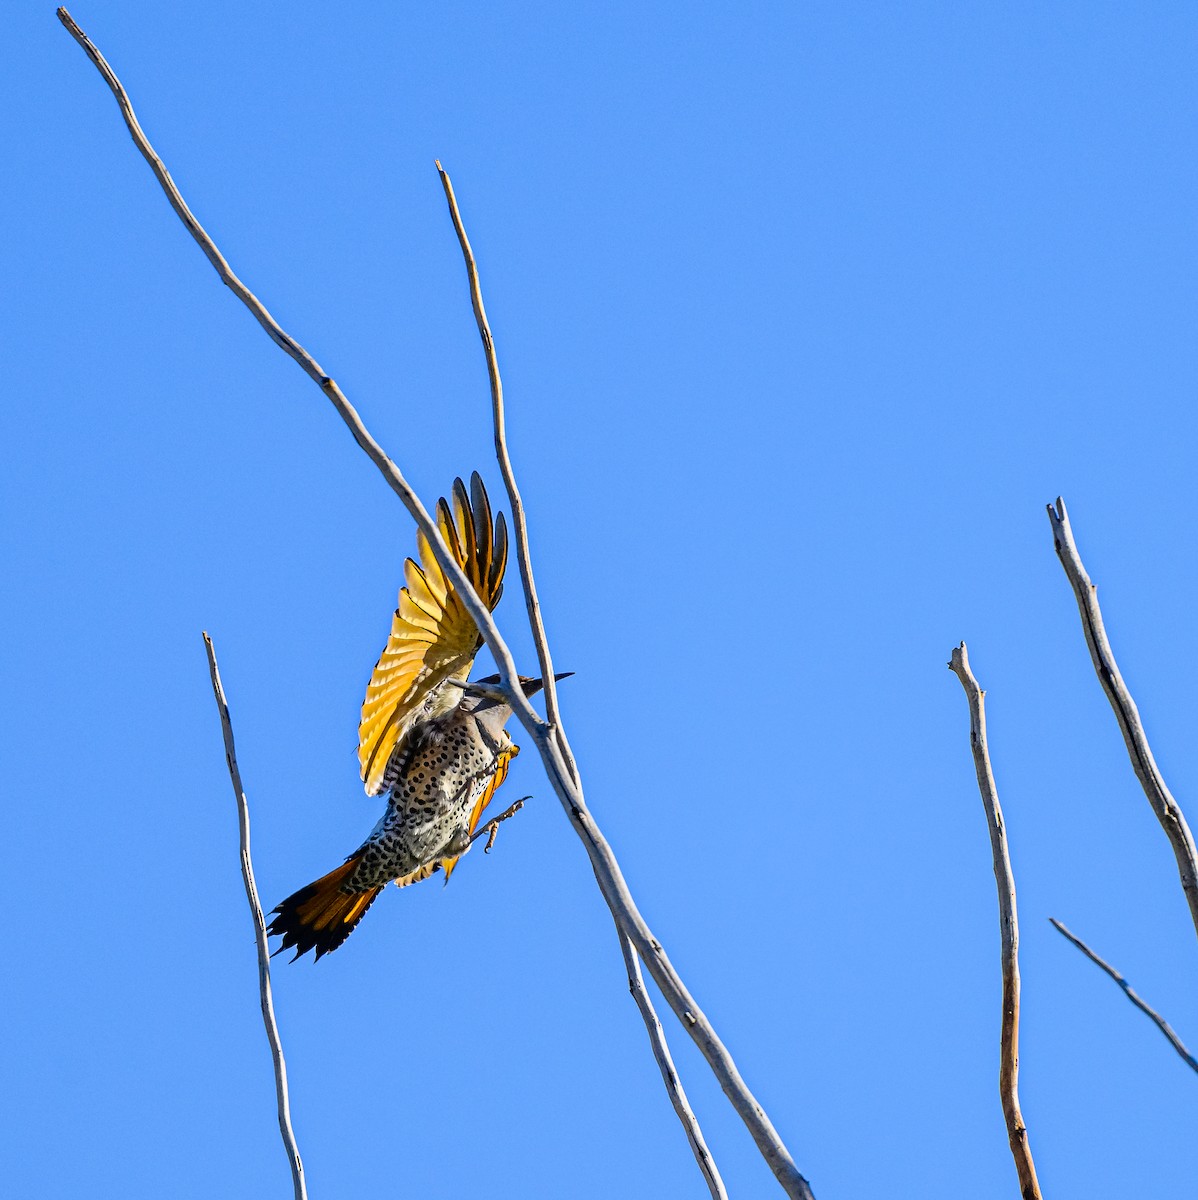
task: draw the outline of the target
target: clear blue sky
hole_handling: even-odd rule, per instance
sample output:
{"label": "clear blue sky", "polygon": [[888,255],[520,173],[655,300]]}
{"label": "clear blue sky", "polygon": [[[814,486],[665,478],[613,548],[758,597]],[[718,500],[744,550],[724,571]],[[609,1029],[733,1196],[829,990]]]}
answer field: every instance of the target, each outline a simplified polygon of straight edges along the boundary
{"label": "clear blue sky", "polygon": [[[1198,12],[1190,4],[431,4],[77,3],[72,12],[109,57],[188,200],[252,288],[335,377],[429,502],[474,467],[492,481],[485,370],[433,158],[451,170],[480,261],[508,390],[512,447],[529,505],[541,588],[588,795],[646,914],[823,1199],[1016,1195],[997,1095],[998,923],[986,828],[969,757],[965,697],[944,663],[963,637],[988,698],[994,764],[1007,816],[1023,926],[1023,1105],[1046,1196],[1192,1198],[1198,1083],[1147,1020],[1047,925],[1057,915],[1114,962],[1192,1045],[1198,1042],[1198,954],[1170,851],[1137,785],[1089,660],[1043,507],[1064,493],[1119,656],[1172,789],[1198,821],[1194,599]],[[341,861],[379,815],[356,779],[355,718],[413,540],[409,519],[314,387],[217,281],[134,150],[102,81],[44,4],[21,4],[6,19],[3,239],[7,409],[3,434],[6,832],[3,842],[6,1193],[28,1197],[289,1196],[237,860],[235,818],[199,634],[211,629],[221,656],[251,802],[259,886],[268,905]],[[380,1191],[395,1196],[701,1197],[704,1189],[659,1083],[585,856],[527,748],[501,796],[535,795],[489,856],[471,855],[451,882],[386,894],[343,950],[316,966],[276,964],[277,1001],[312,1200]],[[667,1022],[681,1071],[734,1197],[781,1195],[681,1031]],[[534,665],[514,588],[498,612],[525,669]]]}

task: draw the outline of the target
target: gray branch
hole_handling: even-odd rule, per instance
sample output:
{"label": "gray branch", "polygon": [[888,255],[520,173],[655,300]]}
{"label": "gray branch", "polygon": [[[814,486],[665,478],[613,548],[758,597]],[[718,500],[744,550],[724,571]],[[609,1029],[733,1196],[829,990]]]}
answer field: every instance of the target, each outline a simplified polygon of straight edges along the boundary
{"label": "gray branch", "polygon": [[989,757],[983,693],[969,666],[966,646],[963,642],[952,651],[949,667],[958,677],[967,695],[970,714],[970,739],[978,785],[987,816],[1000,913],[1002,972],[1003,987],[999,1086],[1001,1102],[1023,1200],[1042,1200],[1018,1097],[1018,1052],[1020,985],[1018,958],[1019,936],[1015,886],[1008,850],[1004,820]]}
{"label": "gray branch", "polygon": [[1047,511],[1053,531],[1055,549],[1075,594],[1086,640],[1097,675],[1114,711],[1134,769],[1147,798],[1173,849],[1183,890],[1195,929],[1198,934],[1198,849],[1184,815],[1165,783],[1155,761],[1136,705],[1120,673],[1107,637],[1097,597],[1097,589],[1085,569],[1076,546],[1064,501],[1059,496],[1055,506],[1047,505]]}
{"label": "gray branch", "polygon": [[[542,679],[545,683],[547,719],[552,726],[573,782],[578,780],[577,767],[560,720],[552,660],[532,570],[525,512],[508,451],[503,390],[494,338],[487,319],[476,261],[459,209],[451,179],[438,160],[436,164],[465,263],[474,313],[486,359],[491,392],[495,450],[513,514],[516,546],[531,633],[536,646]],[[672,1106],[681,1122],[698,1165],[715,1200],[727,1200],[722,1181],[674,1066],[665,1034],[643,981],[636,950],[616,921],[632,995],[640,1011]]]}
{"label": "gray branch", "polygon": [[249,810],[238,767],[229,711],[211,638],[205,631],[203,637],[208,659],[213,690],[221,722],[227,764],[237,804],[239,823],[241,871],[255,930],[261,1011],[271,1049],[274,1068],[279,1128],[291,1168],[295,1200],[306,1200],[307,1194],[303,1167],[291,1122],[285,1060],[273,1008],[266,926],[256,887],[251,860]]}
{"label": "gray branch", "polygon": [[1100,957],[1058,920],[1050,917],[1050,923],[1069,941],[1116,982],[1131,1002],[1154,1022],[1167,1039],[1173,1048],[1192,1070],[1198,1073],[1198,1061],[1187,1049],[1175,1032],[1163,1017],[1143,1001],[1119,972]]}
{"label": "gray branch", "polygon": [[727,1200],[727,1195],[717,1166],[708,1148],[673,1062],[664,1032],[644,983],[640,968],[640,960],[632,944],[617,925],[630,992],[641,1013],[655,1058],[672,1105],[684,1129],[693,1154],[706,1182],[713,1200]]}
{"label": "gray branch", "polygon": [[[451,179],[438,160],[436,166],[446,197],[452,222],[461,248],[467,273],[472,305],[486,360],[491,394],[495,451],[512,513],[518,562],[529,621],[537,650],[541,677],[544,683],[548,724],[561,727],[552,659],[544,628],[529,550],[526,514],[511,462],[506,439],[506,419],[502,383],[494,340],[485,309],[476,262],[459,210]],[[567,750],[566,757],[572,760]]]}
{"label": "gray branch", "polygon": [[149,164],[174,209],[226,285],[238,296],[271,337],[321,388],[359,444],[401,500],[430,544],[440,566],[470,612],[495,660],[505,686],[513,692],[514,713],[535,743],[557,797],[587,852],[601,892],[621,930],[628,936],[669,1004],[702,1053],[787,1195],[794,1200],[813,1200],[812,1191],[765,1112],[743,1080],[729,1052],[683,982],[635,904],[616,858],[586,805],[581,783],[571,770],[554,726],[541,718],[518,687],[515,662],[490,613],[447,548],[436,525],[396,464],[386,455],[337,384],[299,343],[286,334],[254,294],[240,281],[188,207],[138,123],[124,89],[105,59],[62,7],[58,18],[88,55],[115,96],[133,140]]}

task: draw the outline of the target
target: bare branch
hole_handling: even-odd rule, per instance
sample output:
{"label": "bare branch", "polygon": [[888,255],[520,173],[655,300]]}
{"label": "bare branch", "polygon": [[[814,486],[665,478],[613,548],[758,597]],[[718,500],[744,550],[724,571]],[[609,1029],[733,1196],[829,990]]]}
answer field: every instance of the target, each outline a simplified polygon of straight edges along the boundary
{"label": "bare branch", "polygon": [[140,126],[124,88],[103,56],[75,23],[65,8],[57,9],[59,19],[92,60],[116,98],[135,145],[148,162],[169,201],[222,280],[245,305],[275,343],[286,352],[323,391],[360,445],[404,504],[431,545],[437,560],[474,618],[495,658],[505,685],[514,693],[514,710],[529,731],[545,725],[516,685],[517,673],[512,657],[499,635],[488,610],[445,545],[438,528],[400,471],[367,430],[358,414],[334,380],[326,374],[309,352],[282,329],[258,298],[240,280],[186,204],[174,182]]}
{"label": "bare branch", "polygon": [[435,164],[445,193],[451,218],[462,252],[467,272],[472,305],[485,354],[491,393],[495,452],[511,507],[519,566],[529,621],[537,651],[540,671],[544,686],[547,721],[556,728],[558,742],[572,775],[576,777],[576,766],[561,726],[552,658],[545,631],[531,563],[526,514],[511,462],[506,440],[506,420],[502,383],[493,336],[485,310],[477,266],[458,206],[451,179],[438,159]]}
{"label": "bare branch", "polygon": [[586,805],[581,783],[567,762],[564,738],[559,740],[552,725],[541,718],[517,685],[518,673],[510,651],[498,631],[491,614],[444,543],[439,530],[402,473],[367,430],[357,412],[340,389],[303,347],[281,329],[258,299],[241,282],[185,204],[174,183],[138,123],[124,89],[103,57],[62,7],[58,17],[92,60],[115,96],[136,145],[150,165],[172,205],[225,284],[235,292],[275,342],[317,382],[359,444],[406,507],[428,542],[441,568],[471,614],[495,660],[503,682],[512,694],[514,713],[536,745],[556,795],[587,852],[601,891],[619,926],[632,941],[665,998],[703,1054],[785,1192],[795,1200],[810,1200],[812,1193],[766,1113],[746,1085],[728,1051],[683,982],[635,904],[611,847],[600,831]]}
{"label": "bare branch", "polygon": [[1047,505],[1047,511],[1053,531],[1055,549],[1075,594],[1086,640],[1096,672],[1115,714],[1137,776],[1153,810],[1173,849],[1183,889],[1195,929],[1198,934],[1198,850],[1184,815],[1165,783],[1153,756],[1135,703],[1120,673],[1107,637],[1097,597],[1097,590],[1080,559],[1064,501],[1059,496],[1055,506]]}
{"label": "bare branch", "polygon": [[[495,450],[513,514],[516,546],[528,617],[545,686],[547,719],[554,727],[557,741],[573,780],[578,781],[577,768],[560,719],[552,658],[537,596],[528,541],[527,520],[508,451],[503,390],[493,335],[486,315],[478,270],[450,177],[438,160],[436,165],[465,262],[473,308],[486,359],[491,392]],[[674,1066],[664,1032],[643,981],[637,952],[616,921],[631,993],[641,1013],[670,1101],[682,1125],[697,1163],[714,1200],[727,1200],[723,1183]]]}
{"label": "bare branch", "polygon": [[1120,973],[1100,957],[1058,920],[1050,917],[1050,922],[1058,931],[1087,957],[1111,977],[1124,992],[1129,1000],[1155,1023],[1177,1053],[1194,1071],[1198,1073],[1198,1061],[1187,1049],[1175,1032],[1162,1016],[1143,1001]]}
{"label": "bare branch", "polygon": [[984,695],[970,669],[966,646],[963,641],[952,653],[949,667],[958,677],[967,695],[970,714],[970,739],[978,785],[987,816],[998,895],[1002,941],[1002,966],[1003,988],[999,1087],[1001,1102],[1008,1131],[1010,1147],[1017,1171],[1023,1200],[1042,1200],[1018,1097],[1018,1052],[1020,985],[1018,958],[1019,937],[1015,887],[1009,856],[1004,821],[989,757],[984,706]]}
{"label": "bare branch", "polygon": [[719,1171],[706,1143],[673,1062],[663,1030],[642,977],[639,959],[632,944],[616,923],[631,994],[639,1009],[648,1034],[654,1057],[657,1063],[671,1103],[684,1129],[693,1154],[706,1182],[713,1200],[727,1200],[727,1195]]}
{"label": "bare branch", "polygon": [[249,810],[238,767],[229,711],[211,638],[205,631],[203,637],[208,659],[213,690],[221,722],[227,764],[237,804],[239,820],[241,871],[255,930],[261,1011],[273,1057],[279,1127],[291,1168],[295,1200],[306,1200],[307,1194],[303,1167],[291,1122],[285,1060],[273,1008],[266,926],[254,879],[250,849]]}

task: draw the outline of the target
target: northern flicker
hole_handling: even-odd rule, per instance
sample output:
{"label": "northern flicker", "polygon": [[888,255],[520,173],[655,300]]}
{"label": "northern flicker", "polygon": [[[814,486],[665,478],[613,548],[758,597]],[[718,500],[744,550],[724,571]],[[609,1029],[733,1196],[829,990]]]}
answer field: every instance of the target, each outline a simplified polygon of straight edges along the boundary
{"label": "northern flicker", "polygon": [[[283,938],[276,953],[294,947],[297,957],[313,949],[317,959],[341,945],[389,881],[403,887],[443,870],[447,881],[518,750],[504,730],[512,709],[493,692],[498,675],[470,684],[467,677],[483,640],[474,621],[437,562],[423,533],[418,535],[418,563],[408,558],[389,638],[368,685],[359,728],[359,758],[367,795],[387,795],[387,808],[365,842],[341,866],[284,900],[276,909],[268,931]],[[500,598],[507,555],[507,532],[502,512],[494,519],[482,480],[474,473],[469,496],[461,479],[454,480],[452,509],[443,497],[435,511],[439,533],[481,599],[493,610]],[[521,688],[529,697],[541,689],[542,681],[520,677]]]}

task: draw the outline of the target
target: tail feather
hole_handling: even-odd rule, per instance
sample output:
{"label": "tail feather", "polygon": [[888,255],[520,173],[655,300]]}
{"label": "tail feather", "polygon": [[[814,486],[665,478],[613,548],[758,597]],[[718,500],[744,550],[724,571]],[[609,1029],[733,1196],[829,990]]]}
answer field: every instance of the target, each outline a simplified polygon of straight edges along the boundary
{"label": "tail feather", "polygon": [[341,889],[358,864],[358,856],[354,855],[338,868],[293,894],[273,910],[274,918],[266,931],[283,939],[275,954],[294,947],[297,951],[292,961],[313,949],[316,960],[340,946],[352,931],[383,888],[381,886],[362,892],[346,892]]}

